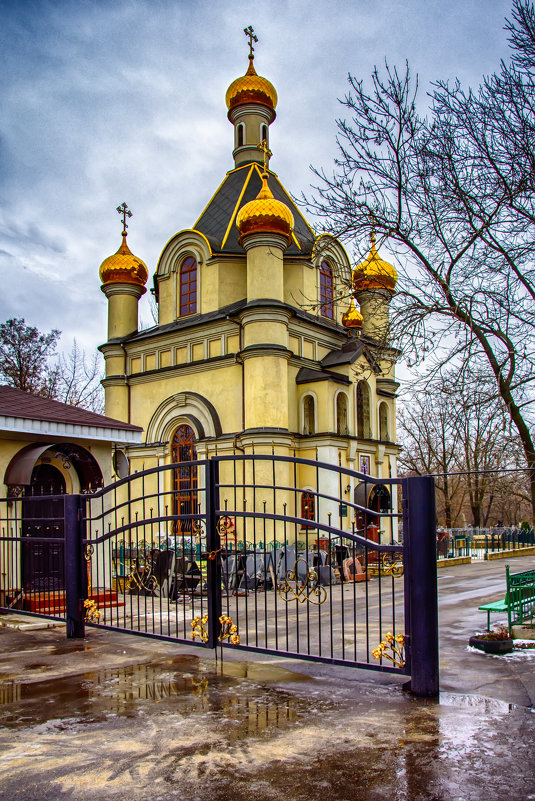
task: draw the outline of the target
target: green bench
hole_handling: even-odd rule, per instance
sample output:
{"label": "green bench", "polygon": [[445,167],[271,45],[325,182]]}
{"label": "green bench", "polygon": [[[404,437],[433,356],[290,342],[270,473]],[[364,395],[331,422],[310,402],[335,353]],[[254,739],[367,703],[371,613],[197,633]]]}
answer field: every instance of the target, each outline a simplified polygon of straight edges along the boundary
{"label": "green bench", "polygon": [[517,624],[521,625],[526,622],[533,621],[535,614],[535,570],[526,571],[518,573],[511,573],[509,566],[506,566],[506,594],[503,599],[479,606],[478,610],[487,612],[487,629],[490,630],[490,613],[508,612],[508,629]]}

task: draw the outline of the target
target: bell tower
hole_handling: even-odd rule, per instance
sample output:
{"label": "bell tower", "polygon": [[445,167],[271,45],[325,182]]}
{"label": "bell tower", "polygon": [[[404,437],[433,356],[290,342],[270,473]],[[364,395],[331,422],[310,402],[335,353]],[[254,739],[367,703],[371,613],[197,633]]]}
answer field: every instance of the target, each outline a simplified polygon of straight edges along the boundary
{"label": "bell tower", "polygon": [[272,84],[265,78],[257,74],[254,65],[254,49],[253,42],[259,41],[250,25],[244,32],[249,39],[249,65],[245,75],[235,80],[229,87],[226,94],[226,102],[228,110],[228,118],[234,127],[234,146],[233,155],[236,167],[254,161],[261,162],[262,158],[259,154],[258,146],[264,141],[269,147],[269,127],[276,117],[275,110],[277,102],[277,94]]}

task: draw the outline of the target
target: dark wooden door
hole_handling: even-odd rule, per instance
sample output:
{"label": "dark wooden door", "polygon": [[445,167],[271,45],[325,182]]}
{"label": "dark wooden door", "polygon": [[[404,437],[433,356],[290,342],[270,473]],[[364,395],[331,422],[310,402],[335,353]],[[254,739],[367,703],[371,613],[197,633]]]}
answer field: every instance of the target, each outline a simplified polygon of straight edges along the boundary
{"label": "dark wooden door", "polygon": [[[65,479],[57,468],[48,464],[41,464],[33,469],[31,483],[23,500],[23,536],[32,541],[23,543],[22,556],[22,573],[23,585],[26,591],[39,592],[56,591],[64,588],[64,505],[63,496],[66,491]],[[44,541],[40,538],[58,540],[54,542]]]}
{"label": "dark wooden door", "polygon": [[[186,465],[176,468],[173,472],[173,515],[189,515],[196,514],[198,510],[198,471],[196,465]],[[178,464],[197,460],[196,437],[194,430],[189,426],[185,424],[178,427],[173,437],[172,444],[172,462]],[[191,533],[193,529],[193,519],[176,520],[174,528],[176,533]]]}

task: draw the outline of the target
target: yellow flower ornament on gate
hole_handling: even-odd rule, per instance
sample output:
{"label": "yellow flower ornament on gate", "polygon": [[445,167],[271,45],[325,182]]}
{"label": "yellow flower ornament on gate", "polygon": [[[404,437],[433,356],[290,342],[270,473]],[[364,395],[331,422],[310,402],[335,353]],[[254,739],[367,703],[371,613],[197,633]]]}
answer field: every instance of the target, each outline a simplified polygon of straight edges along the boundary
{"label": "yellow flower ornament on gate", "polygon": [[[232,618],[226,615],[222,615],[218,618],[221,625],[220,633],[217,641],[222,642],[227,639],[234,645],[238,645],[240,641],[237,625],[233,624]],[[191,624],[192,631],[191,638],[193,641],[197,637],[205,644],[208,640],[208,634],[207,625],[209,618],[208,614],[192,619]]]}
{"label": "yellow flower ornament on gate", "polygon": [[[380,642],[379,646],[371,652],[373,657],[378,660],[384,657],[392,662],[396,666],[401,668],[405,667],[405,657],[404,653],[405,637],[403,634],[394,635],[388,632],[384,640]],[[386,653],[389,649],[392,653]]]}

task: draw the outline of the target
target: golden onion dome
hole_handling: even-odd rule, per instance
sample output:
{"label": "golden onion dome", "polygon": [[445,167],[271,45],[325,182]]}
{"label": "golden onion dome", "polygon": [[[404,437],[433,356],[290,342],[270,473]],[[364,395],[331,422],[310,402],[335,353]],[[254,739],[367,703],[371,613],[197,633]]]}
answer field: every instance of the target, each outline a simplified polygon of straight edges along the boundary
{"label": "golden onion dome", "polygon": [[363,324],[363,318],[361,314],[355,305],[355,301],[352,295],[349,308],[342,317],[342,325],[347,328],[361,328]]}
{"label": "golden onion dome", "polygon": [[262,232],[281,234],[285,237],[290,245],[294,224],[294,219],[291,210],[282,202],[275,199],[268,185],[268,175],[264,172],[262,176],[262,187],[256,198],[243,206],[238,213],[236,222],[240,235],[240,245],[243,238],[250,234]]}
{"label": "golden onion dome", "polygon": [[395,267],[391,264],[381,259],[375,246],[375,236],[372,235],[370,252],[364,261],[353,270],[353,285],[355,290],[372,289],[387,289],[393,291],[396,285],[398,277]]}
{"label": "golden onion dome", "polygon": [[144,287],[148,279],[148,271],[145,263],[131,252],[126,241],[126,232],[123,232],[123,238],[121,246],[116,253],[106,258],[102,263],[100,267],[99,273],[102,284],[105,285],[112,283],[129,283]]}
{"label": "golden onion dome", "polygon": [[226,102],[229,112],[234,108],[239,105],[250,103],[257,103],[268,107],[274,112],[277,102],[277,94],[272,84],[265,78],[257,74],[254,67],[254,55],[249,55],[249,66],[245,75],[234,80],[229,87],[226,93]]}

